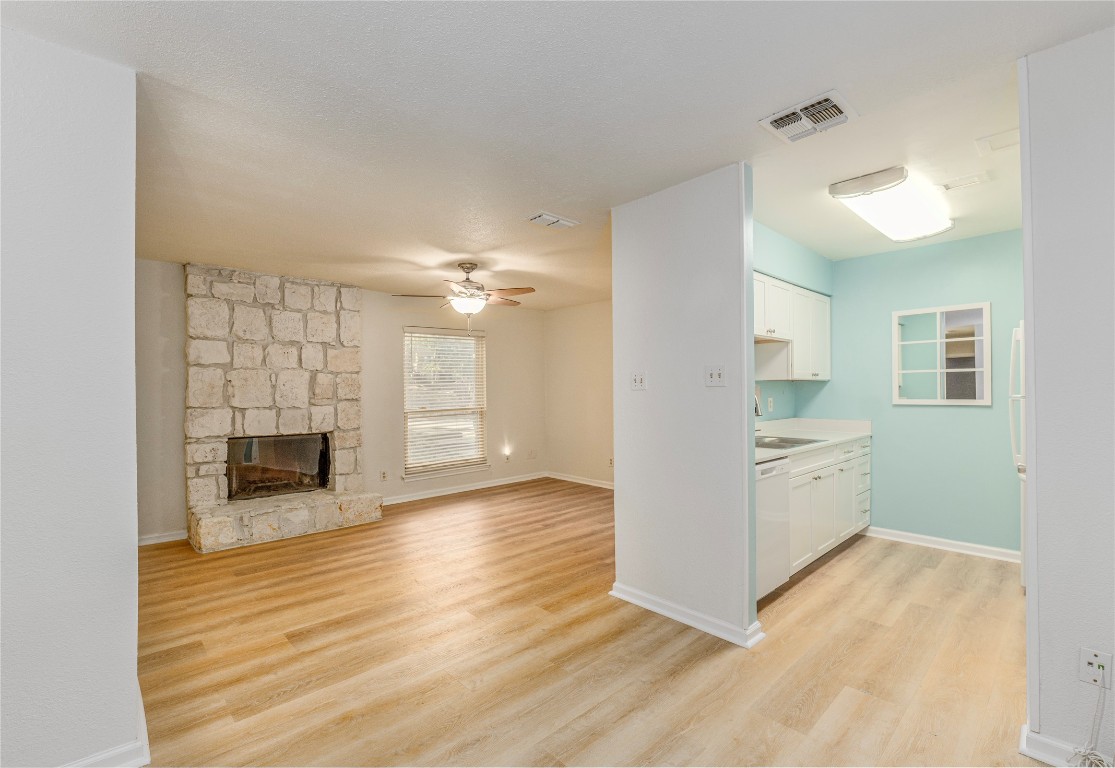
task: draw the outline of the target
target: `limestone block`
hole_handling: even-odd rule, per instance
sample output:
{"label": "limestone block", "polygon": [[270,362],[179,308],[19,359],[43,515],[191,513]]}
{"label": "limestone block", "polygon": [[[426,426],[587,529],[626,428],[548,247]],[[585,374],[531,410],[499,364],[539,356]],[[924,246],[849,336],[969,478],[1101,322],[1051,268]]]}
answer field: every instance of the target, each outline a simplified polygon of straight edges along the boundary
{"label": "limestone block", "polygon": [[369,493],[343,499],[339,503],[342,525],[350,525],[382,519],[382,498],[377,494]]}
{"label": "limestone block", "polygon": [[233,436],[242,436],[245,434],[243,426],[243,411],[238,409],[234,411],[233,418]]}
{"label": "limestone block", "polygon": [[208,552],[228,547],[237,542],[236,532],[231,519],[226,516],[199,518],[196,524],[196,541],[190,541],[200,552]]}
{"label": "limestone block", "polygon": [[187,407],[220,407],[226,405],[224,396],[225,372],[222,368],[189,366],[187,377]]}
{"label": "limestone block", "polygon": [[258,368],[263,365],[264,351],[262,345],[252,342],[235,342],[233,345],[233,368]]}
{"label": "limestone block", "polygon": [[278,411],[274,409],[247,409],[244,414],[244,433],[249,436],[260,436],[273,435],[277,433],[277,421]]}
{"label": "limestone block", "polygon": [[218,488],[215,477],[209,476],[191,478],[187,480],[187,498],[189,506],[200,506],[208,504],[214,504],[218,499]]}
{"label": "limestone block", "polygon": [[219,499],[218,503],[223,504],[227,504],[228,494],[228,480],[226,475],[222,474],[222,475],[217,476],[218,490],[218,495]]}
{"label": "limestone block", "polygon": [[281,530],[278,521],[271,515],[266,516],[253,517],[251,521],[251,538],[253,542],[271,541],[281,537]]}
{"label": "limestone block", "polygon": [[254,408],[271,406],[273,402],[270,373],[266,370],[256,369],[235,369],[227,373],[227,378],[230,385],[229,398],[230,404],[238,408]]}
{"label": "limestone block", "polygon": [[336,311],[337,301],[337,288],[332,286],[313,286],[313,307],[315,310],[332,313]]}
{"label": "limestone block", "polygon": [[323,370],[325,362],[324,349],[321,344],[303,344],[301,350],[301,367],[307,370]]}
{"label": "limestone block", "polygon": [[261,308],[235,304],[233,315],[233,335],[240,339],[263,340],[267,339],[267,330],[264,312]]}
{"label": "limestone block", "polygon": [[271,316],[272,334],[277,341],[294,341],[301,342],[305,340],[303,321],[303,315],[298,312],[274,311]]}
{"label": "limestone block", "polygon": [[254,286],[237,283],[214,282],[210,285],[213,296],[227,300],[250,303],[255,300],[255,293]]}
{"label": "limestone block", "polygon": [[361,405],[359,401],[341,401],[337,403],[337,427],[341,429],[359,429],[361,426]]}
{"label": "limestone block", "polygon": [[187,335],[196,338],[206,338],[223,339],[227,338],[229,325],[229,304],[221,299],[211,298],[189,297],[187,301]]}
{"label": "limestone block", "polygon": [[334,469],[336,475],[347,475],[356,472],[356,451],[353,449],[335,450],[334,457]]}
{"label": "limestone block", "polygon": [[347,346],[359,346],[361,339],[361,333],[360,316],[359,312],[347,311],[340,311],[340,340],[342,345]]}
{"label": "limestone block", "polygon": [[266,350],[266,357],[267,367],[273,369],[286,369],[299,367],[299,349],[298,345],[273,343],[268,346]]}
{"label": "limestone block", "polygon": [[361,393],[361,384],[359,376],[352,374],[340,374],[337,378],[337,398],[343,400],[351,400],[360,399]]}
{"label": "limestone block", "polygon": [[332,402],[334,398],[334,374],[328,373],[315,373],[313,376],[313,381],[311,397],[311,402],[318,404],[324,404]]}
{"label": "limestone block", "polygon": [[280,516],[279,520],[280,530],[283,536],[293,536],[303,534],[309,532],[310,528],[310,512],[307,508],[283,512]]}
{"label": "limestone block", "polygon": [[198,475],[203,476],[209,476],[222,475],[226,474],[226,463],[213,463],[211,464],[205,464],[198,466]]}
{"label": "limestone block", "polygon": [[335,426],[335,419],[334,408],[330,405],[324,406],[310,406],[310,432],[330,432],[334,430]]}
{"label": "limestone block", "polygon": [[222,340],[202,340],[190,339],[187,345],[187,360],[189,364],[226,364],[230,361],[227,342]]}
{"label": "limestone block", "polygon": [[186,291],[188,295],[209,296],[209,291],[207,281],[204,275],[189,274],[186,278]]}
{"label": "limestone block", "polygon": [[273,276],[260,276],[255,279],[255,289],[256,299],[259,303],[272,304],[278,304],[281,298],[280,291],[280,278]]}
{"label": "limestone block", "polygon": [[186,468],[186,477],[188,478],[197,476],[197,465],[188,464]]}
{"label": "limestone block", "polygon": [[231,431],[232,425],[232,410],[228,408],[188,408],[186,412],[186,435],[190,438],[216,437],[228,435]]}
{"label": "limestone block", "polygon": [[359,447],[362,443],[361,436],[361,432],[358,428],[357,430],[337,430],[333,432],[332,440],[334,447],[338,449]]}
{"label": "limestone block", "polygon": [[311,308],[312,304],[312,286],[307,284],[299,283],[287,282],[284,289],[284,308],[294,310],[307,310]]}
{"label": "limestone block", "polygon": [[309,410],[305,408],[280,409],[279,418],[279,432],[282,434],[305,434],[309,432]]}
{"label": "limestone block", "polygon": [[360,311],[360,289],[353,287],[340,287],[341,304],[344,309],[356,311]]}
{"label": "limestone block", "polygon": [[276,378],[275,405],[280,408],[305,408],[309,407],[310,372],[300,369],[280,370]]}
{"label": "limestone block", "polygon": [[334,343],[337,335],[337,322],[335,313],[324,313],[312,312],[307,314],[306,338],[310,341]]}
{"label": "limestone block", "polygon": [[190,443],[186,446],[187,461],[191,463],[204,463],[225,462],[227,459],[227,442],[222,441],[220,442]]}
{"label": "limestone block", "polygon": [[361,368],[360,348],[355,347],[339,348],[341,349],[331,348],[328,351],[328,369],[332,371],[345,372],[359,372]]}
{"label": "limestone block", "polygon": [[[360,473],[348,475],[340,475],[336,477],[337,485],[336,491],[340,492],[358,492],[363,491],[364,487],[363,476]],[[379,519],[378,516],[373,519]]]}
{"label": "limestone block", "polygon": [[327,530],[340,527],[341,523],[340,511],[337,503],[331,501],[318,504],[315,510],[314,523],[315,530]]}

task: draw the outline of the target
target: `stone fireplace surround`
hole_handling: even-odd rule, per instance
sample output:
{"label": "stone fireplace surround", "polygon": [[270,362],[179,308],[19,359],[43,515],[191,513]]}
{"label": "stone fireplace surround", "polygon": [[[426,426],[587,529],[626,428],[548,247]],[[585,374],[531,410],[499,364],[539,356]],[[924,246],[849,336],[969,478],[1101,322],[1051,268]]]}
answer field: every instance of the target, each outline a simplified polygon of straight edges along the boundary
{"label": "stone fireplace surround", "polygon": [[[194,548],[203,553],[374,521],[382,517],[382,496],[363,490],[361,416],[360,289],[332,283],[192,264],[186,265],[187,321],[187,373],[185,430],[188,539]],[[328,489],[230,502],[227,481],[228,437],[318,433],[329,434],[331,466]]]}

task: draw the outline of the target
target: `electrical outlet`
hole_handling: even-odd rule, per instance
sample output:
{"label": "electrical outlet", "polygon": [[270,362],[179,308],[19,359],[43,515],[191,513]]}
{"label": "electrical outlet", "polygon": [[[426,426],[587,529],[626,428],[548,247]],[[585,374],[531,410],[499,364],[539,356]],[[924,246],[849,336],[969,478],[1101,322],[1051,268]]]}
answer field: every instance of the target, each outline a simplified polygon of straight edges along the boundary
{"label": "electrical outlet", "polygon": [[726,387],[726,381],[723,366],[706,366],[704,369],[704,381],[706,387]]}
{"label": "electrical outlet", "polygon": [[775,409],[773,397],[767,397],[767,408],[768,414],[773,413]]}
{"label": "electrical outlet", "polygon": [[507,453],[503,456],[505,456],[505,463],[509,463],[511,460],[511,453]]}
{"label": "electrical outlet", "polygon": [[614,458],[609,457],[608,466],[611,467],[609,468],[614,467]]}
{"label": "electrical outlet", "polygon": [[631,389],[635,391],[644,391],[647,389],[646,382],[646,376],[645,372],[633,372],[631,375]]}
{"label": "electrical outlet", "polygon": [[388,479],[388,471],[382,470],[379,474],[379,478],[381,482],[386,482]]}
{"label": "electrical outlet", "polygon": [[1079,668],[1079,679],[1084,682],[1098,686],[1102,684],[1104,688],[1112,689],[1112,654],[1099,652],[1092,649],[1082,647],[1080,651]]}

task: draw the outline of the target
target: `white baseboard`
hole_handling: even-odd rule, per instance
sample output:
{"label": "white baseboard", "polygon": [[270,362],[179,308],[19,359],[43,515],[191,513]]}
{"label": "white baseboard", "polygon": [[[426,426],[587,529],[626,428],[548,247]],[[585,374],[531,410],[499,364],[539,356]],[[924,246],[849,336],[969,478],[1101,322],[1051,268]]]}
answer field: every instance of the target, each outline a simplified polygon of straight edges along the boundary
{"label": "white baseboard", "polygon": [[546,472],[546,476],[556,479],[575,483],[582,484],[613,490],[614,486],[614,482],[605,481],[553,472]]}
{"label": "white baseboard", "polygon": [[63,768],[141,768],[150,764],[151,760],[145,714],[137,680],[138,712],[138,737],[133,741],[101,751],[81,759],[66,764]]}
{"label": "white baseboard", "polygon": [[739,627],[707,615],[693,611],[670,601],[659,598],[637,589],[615,582],[610,595],[687,625],[745,648],[751,648],[765,637],[759,622],[755,622],[746,628]]}
{"label": "white baseboard", "polygon": [[185,528],[180,530],[172,531],[162,533],[145,535],[139,537],[138,542],[139,546],[172,541],[183,540],[187,539],[187,532]]}
{"label": "white baseboard", "polygon": [[[1021,726],[1019,745],[1019,752],[1026,756],[1052,766],[1070,766],[1075,758],[1075,745],[1031,731],[1028,723]],[[1110,766],[1113,761],[1113,755],[1102,755],[1103,759]]]}
{"label": "white baseboard", "polygon": [[384,506],[470,491],[483,489],[532,480],[543,478],[549,476],[544,472],[494,479],[468,484],[428,490],[384,498]]}
{"label": "white baseboard", "polygon": [[1020,563],[1020,555],[1018,551],[989,546],[981,545],[878,527],[871,525],[864,530],[864,535],[972,555],[1016,563]]}

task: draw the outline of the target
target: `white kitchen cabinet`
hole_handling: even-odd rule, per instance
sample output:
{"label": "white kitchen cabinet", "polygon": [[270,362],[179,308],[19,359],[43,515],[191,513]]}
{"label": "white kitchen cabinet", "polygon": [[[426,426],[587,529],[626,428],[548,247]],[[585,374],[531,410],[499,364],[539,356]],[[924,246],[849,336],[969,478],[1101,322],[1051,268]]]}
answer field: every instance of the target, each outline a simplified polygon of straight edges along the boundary
{"label": "white kitchen cabinet", "polygon": [[794,286],[792,300],[792,336],[791,340],[792,360],[792,380],[828,381],[831,376],[831,322],[830,318],[831,302],[829,297],[799,288]]}
{"label": "white kitchen cabinet", "polygon": [[790,339],[792,331],[792,308],[793,286],[784,282],[760,273],[754,273],[754,332],[756,337]]}
{"label": "white kitchen cabinet", "polygon": [[856,504],[856,483],[855,466],[856,462],[848,461],[836,466],[835,501],[836,538],[843,540],[854,533],[857,525]]}
{"label": "white kitchen cabinet", "polygon": [[790,501],[789,505],[790,533],[790,572],[795,572],[813,560],[812,529],[812,496],[813,476],[809,474],[790,479]]}

